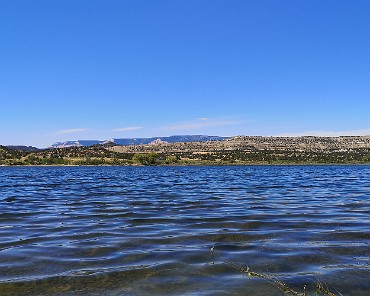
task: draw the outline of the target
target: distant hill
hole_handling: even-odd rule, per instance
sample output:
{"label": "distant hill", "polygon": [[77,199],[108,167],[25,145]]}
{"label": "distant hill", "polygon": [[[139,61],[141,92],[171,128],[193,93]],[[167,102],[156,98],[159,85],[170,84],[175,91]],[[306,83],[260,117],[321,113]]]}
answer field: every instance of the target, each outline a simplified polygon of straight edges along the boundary
{"label": "distant hill", "polygon": [[5,146],[1,146],[0,144],[0,160],[11,159],[18,159],[26,155],[32,151],[19,150],[15,149],[11,149]]}
{"label": "distant hill", "polygon": [[227,139],[230,137],[225,137],[202,135],[173,135],[175,136],[161,137],[139,138],[126,138],[116,139],[116,138],[104,141],[94,140],[81,140],[73,141],[57,142],[51,145],[50,148],[56,148],[79,147],[89,147],[95,145],[124,145],[122,146],[148,144],[157,141],[161,141],[170,143],[183,142],[200,142],[222,140]]}
{"label": "distant hill", "polygon": [[9,145],[11,146],[4,146],[7,148],[12,150],[25,151],[40,151],[41,149],[31,146],[27,146],[19,145],[18,146],[14,145]]}

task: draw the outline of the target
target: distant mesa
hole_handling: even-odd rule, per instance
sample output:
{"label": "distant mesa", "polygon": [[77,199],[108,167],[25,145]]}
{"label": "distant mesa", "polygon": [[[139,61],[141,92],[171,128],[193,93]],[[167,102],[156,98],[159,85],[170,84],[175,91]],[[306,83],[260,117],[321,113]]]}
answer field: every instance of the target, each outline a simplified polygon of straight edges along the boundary
{"label": "distant mesa", "polygon": [[205,135],[173,135],[175,136],[161,137],[139,138],[132,138],[114,139],[110,139],[117,145],[121,145],[125,146],[132,145],[142,145],[149,144],[156,141],[158,142],[159,140],[163,142],[171,143],[182,142],[201,142],[227,139],[228,137],[211,136]]}
{"label": "distant mesa", "polygon": [[41,149],[31,146],[15,145],[11,145],[9,146],[4,146],[7,148],[12,150],[25,151],[29,152],[36,151],[40,151]]}
{"label": "distant mesa", "polygon": [[194,142],[217,141],[224,140],[230,137],[211,136],[205,135],[173,135],[175,136],[161,137],[139,138],[133,138],[111,139],[103,141],[95,140],[81,140],[73,141],[57,142],[51,145],[49,148],[56,148],[79,147],[89,147],[95,145],[102,145],[106,146],[119,145],[125,146],[134,145],[142,145],[146,144],[157,145],[166,143],[187,142]]}
{"label": "distant mesa", "polygon": [[57,142],[51,145],[49,148],[60,148],[77,147],[89,147],[95,145],[102,144],[107,141],[91,140],[76,140],[78,141],[73,141]]}

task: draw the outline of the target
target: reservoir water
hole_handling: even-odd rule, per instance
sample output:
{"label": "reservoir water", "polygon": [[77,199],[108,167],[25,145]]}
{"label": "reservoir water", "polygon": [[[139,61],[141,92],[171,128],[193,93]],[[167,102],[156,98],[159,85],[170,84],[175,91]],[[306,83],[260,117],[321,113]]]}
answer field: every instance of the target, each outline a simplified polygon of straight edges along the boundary
{"label": "reservoir water", "polygon": [[331,295],[370,295],[370,166],[219,166],[169,167],[0,167],[0,295],[236,295]]}

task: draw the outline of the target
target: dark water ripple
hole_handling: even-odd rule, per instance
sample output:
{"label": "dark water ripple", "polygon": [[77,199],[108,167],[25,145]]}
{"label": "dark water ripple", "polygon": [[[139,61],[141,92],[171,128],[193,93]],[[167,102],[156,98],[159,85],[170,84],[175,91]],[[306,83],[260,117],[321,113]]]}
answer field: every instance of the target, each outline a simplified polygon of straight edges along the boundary
{"label": "dark water ripple", "polygon": [[249,266],[252,271],[277,277],[288,285],[299,290],[305,285],[312,292],[317,280],[324,282],[339,295],[370,295],[370,166],[255,166],[233,167],[6,167],[0,168],[0,295],[282,295],[281,291],[263,279],[245,277],[229,263],[244,267]]}

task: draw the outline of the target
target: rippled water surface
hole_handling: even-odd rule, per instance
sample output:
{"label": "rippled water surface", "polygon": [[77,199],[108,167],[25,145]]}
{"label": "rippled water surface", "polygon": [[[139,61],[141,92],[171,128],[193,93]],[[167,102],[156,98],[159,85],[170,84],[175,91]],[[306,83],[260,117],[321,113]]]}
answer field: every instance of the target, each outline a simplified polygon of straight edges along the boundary
{"label": "rippled water surface", "polygon": [[[0,167],[0,295],[283,295],[275,282],[284,282],[287,287],[302,292],[305,285],[308,296],[313,294],[318,281],[337,295],[370,295],[370,166],[224,166],[217,167]],[[267,277],[244,276],[243,271],[248,266],[249,270]]]}

